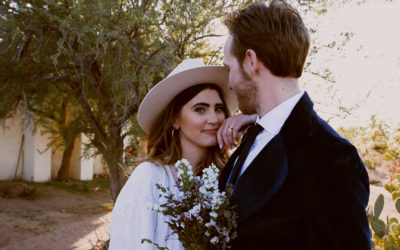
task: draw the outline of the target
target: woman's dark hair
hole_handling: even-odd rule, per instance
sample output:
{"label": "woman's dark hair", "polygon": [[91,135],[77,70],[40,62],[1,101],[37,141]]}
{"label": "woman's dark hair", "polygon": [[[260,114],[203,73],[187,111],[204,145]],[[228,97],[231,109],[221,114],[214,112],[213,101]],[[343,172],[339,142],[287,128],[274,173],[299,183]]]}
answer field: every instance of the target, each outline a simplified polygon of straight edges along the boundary
{"label": "woman's dark hair", "polygon": [[[205,89],[212,89],[217,91],[222,101],[223,101],[225,115],[227,118],[230,114],[227,108],[221,88],[214,84],[205,83],[203,84],[199,84],[188,88],[177,94],[157,119],[148,133],[146,151],[147,156],[146,161],[150,161],[159,165],[164,166],[169,164],[173,164],[182,158],[182,153],[179,135],[174,131],[173,122],[175,118],[186,103],[187,103],[199,93]],[[208,166],[212,163],[216,164],[217,167],[222,168],[224,167],[228,156],[226,150],[221,150],[217,145],[210,148],[207,154],[198,167],[193,165],[195,174],[199,174],[200,170]]]}

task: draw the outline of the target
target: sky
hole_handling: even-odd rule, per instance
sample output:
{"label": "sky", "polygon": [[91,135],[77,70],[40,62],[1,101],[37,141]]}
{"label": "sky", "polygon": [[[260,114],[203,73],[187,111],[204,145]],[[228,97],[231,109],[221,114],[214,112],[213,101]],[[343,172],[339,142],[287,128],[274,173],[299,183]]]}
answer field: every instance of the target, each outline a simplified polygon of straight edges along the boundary
{"label": "sky", "polygon": [[[327,81],[306,71],[300,79],[300,85],[302,89],[307,91],[315,103],[315,108],[322,118],[327,119],[333,127],[368,126],[371,116],[375,115],[377,119],[383,120],[391,126],[400,126],[400,16],[400,0],[395,0],[390,2],[383,0],[366,0],[360,4],[355,0],[348,4],[330,7],[326,13],[322,15],[303,14],[304,21],[308,27],[316,28],[317,32],[311,34],[312,45],[329,44],[335,42],[335,47],[321,49],[315,56],[309,58],[311,65],[310,70],[314,72],[324,72],[327,68],[331,73],[333,82]],[[211,40],[215,45],[223,45],[226,37]],[[350,109],[350,116],[339,111],[339,106]],[[345,39],[344,33],[349,33],[349,40]],[[219,27],[217,28],[226,34],[225,28]]]}
{"label": "sky", "polygon": [[[359,105],[358,109],[353,110],[350,115],[346,117],[331,118],[330,122],[334,127],[345,126],[362,126],[368,124],[372,114],[392,126],[400,126],[400,14],[400,1],[389,2],[381,0],[370,0],[363,4],[351,4],[331,9],[320,19],[318,32],[314,34],[316,40],[326,43],[333,40],[339,43],[344,39],[339,33],[349,32],[353,35],[340,50],[328,49],[322,50],[312,63],[317,66],[328,68],[332,73],[336,83],[325,83],[306,74],[302,80],[304,88],[308,90],[312,98],[317,102],[316,107],[324,118],[329,119],[338,107],[338,98],[344,107]],[[335,97],[336,101],[330,101],[331,94]],[[310,85],[307,81],[313,81]]]}

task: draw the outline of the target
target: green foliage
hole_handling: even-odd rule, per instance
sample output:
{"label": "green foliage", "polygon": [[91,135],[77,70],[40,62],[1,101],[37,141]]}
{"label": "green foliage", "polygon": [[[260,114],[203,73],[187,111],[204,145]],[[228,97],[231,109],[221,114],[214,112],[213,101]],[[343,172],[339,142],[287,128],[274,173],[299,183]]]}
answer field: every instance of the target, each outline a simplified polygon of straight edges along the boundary
{"label": "green foliage", "polygon": [[[384,205],[384,198],[382,194],[380,194],[377,199],[375,203],[373,208],[369,207],[368,212],[369,221],[373,234],[373,249],[400,249],[400,239],[399,220],[395,217],[387,217],[385,222],[378,217],[380,216]],[[400,175],[397,175],[395,179],[390,183],[384,185],[385,189],[392,194],[393,201],[395,201],[395,206],[398,213],[400,214],[400,200],[399,196],[400,188]]]}
{"label": "green foliage", "polygon": [[400,214],[400,199],[396,199],[395,204],[396,209]]}
{"label": "green foliage", "polygon": [[371,226],[373,230],[378,237],[383,237],[386,233],[387,235],[386,227],[385,223],[381,220],[379,218],[373,217],[372,216]]}
{"label": "green foliage", "polygon": [[374,217],[379,217],[383,209],[384,203],[384,198],[382,194],[380,194],[377,199],[375,203],[374,210]]}
{"label": "green foliage", "polygon": [[78,194],[86,197],[90,197],[93,193],[101,190],[102,191],[109,190],[110,185],[110,181],[108,180],[99,179],[95,179],[91,181],[77,181],[59,182],[55,181],[49,182],[49,185],[62,189],[69,192],[73,194]]}
{"label": "green foliage", "polygon": [[36,186],[31,183],[23,181],[1,181],[0,184],[0,197],[4,199],[16,199],[14,198],[32,200],[38,198],[39,194],[37,190]]}
{"label": "green foliage", "polygon": [[19,105],[53,136],[53,142],[64,148],[78,133],[83,133],[89,138],[88,149],[94,147],[108,165],[112,184],[113,200],[122,186],[124,177],[123,142],[126,136],[137,137],[138,126],[135,115],[142,99],[150,88],[168,74],[179,62],[188,57],[203,57],[208,64],[216,62],[220,56],[221,48],[211,48],[208,38],[217,36],[213,21],[248,1],[244,0],[227,1],[223,0],[194,1],[178,0],[153,0],[145,1],[113,0],[83,1],[71,0],[14,0],[0,2],[0,120],[11,116]]}
{"label": "green foliage", "polygon": [[365,127],[361,127],[339,128],[338,132],[344,137],[352,142],[357,148],[366,167],[370,169],[374,169],[377,167],[385,166],[386,170],[394,176],[399,173],[400,161],[400,126],[395,127],[391,127],[383,121],[379,121],[373,116],[372,116],[369,124]]}
{"label": "green foliage", "polygon": [[397,191],[392,193],[392,199],[394,200],[398,200],[396,199],[400,197],[400,192]]}

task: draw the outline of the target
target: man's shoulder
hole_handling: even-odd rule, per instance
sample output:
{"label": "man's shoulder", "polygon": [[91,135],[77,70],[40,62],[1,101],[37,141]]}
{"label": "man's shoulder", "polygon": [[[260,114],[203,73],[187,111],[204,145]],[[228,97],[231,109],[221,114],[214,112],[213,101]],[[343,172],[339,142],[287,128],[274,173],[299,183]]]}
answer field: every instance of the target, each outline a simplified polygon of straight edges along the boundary
{"label": "man's shoulder", "polygon": [[312,137],[317,140],[322,145],[332,146],[335,147],[339,147],[354,148],[354,146],[348,140],[344,138],[334,129],[324,120],[317,115],[316,114],[313,124]]}
{"label": "man's shoulder", "polygon": [[313,154],[315,158],[320,160],[317,162],[323,162],[328,163],[325,165],[340,166],[346,166],[350,165],[354,166],[362,166],[362,162],[356,147],[350,142],[335,131],[327,122],[317,116],[313,125],[313,133],[311,139],[313,146],[314,153]]}

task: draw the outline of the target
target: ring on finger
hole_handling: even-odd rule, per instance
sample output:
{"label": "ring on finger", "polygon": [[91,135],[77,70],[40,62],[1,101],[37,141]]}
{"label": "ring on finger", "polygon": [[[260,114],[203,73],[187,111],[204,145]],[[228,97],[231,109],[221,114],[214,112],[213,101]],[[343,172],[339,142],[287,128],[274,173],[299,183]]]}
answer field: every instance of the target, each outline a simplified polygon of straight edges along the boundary
{"label": "ring on finger", "polygon": [[226,129],[229,130],[231,132],[233,132],[233,128],[234,127],[230,126]]}

